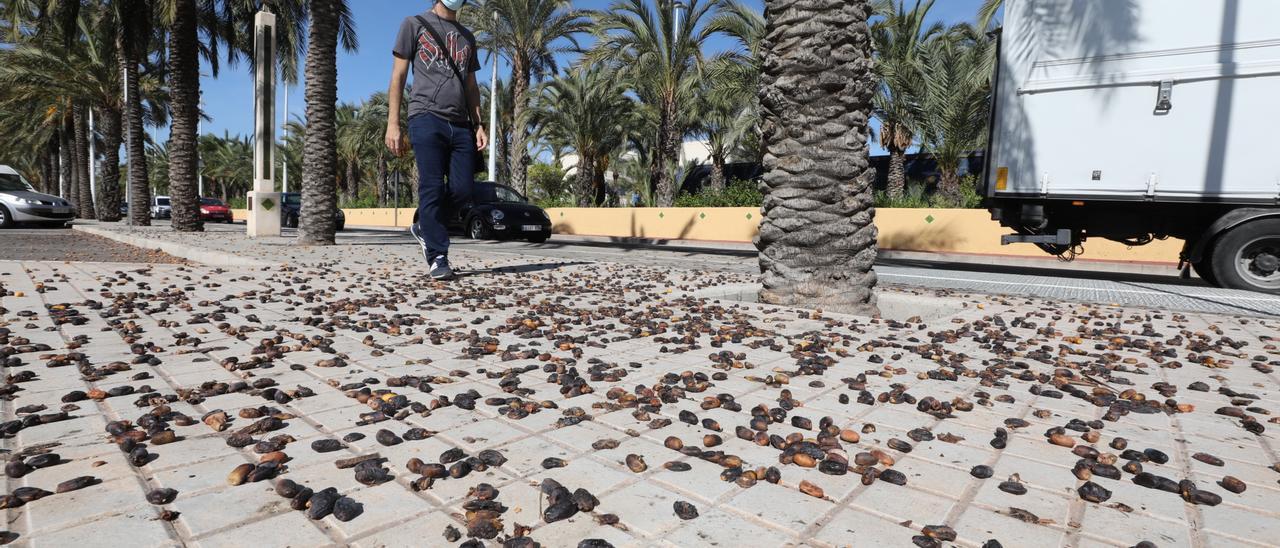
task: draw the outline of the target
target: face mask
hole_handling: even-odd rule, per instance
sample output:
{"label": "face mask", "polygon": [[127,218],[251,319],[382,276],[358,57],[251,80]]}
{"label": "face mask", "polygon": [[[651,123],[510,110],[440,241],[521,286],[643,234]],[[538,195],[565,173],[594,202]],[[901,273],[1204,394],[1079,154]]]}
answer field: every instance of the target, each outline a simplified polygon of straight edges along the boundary
{"label": "face mask", "polygon": [[448,9],[454,11],[458,11],[465,5],[467,0],[438,0]]}

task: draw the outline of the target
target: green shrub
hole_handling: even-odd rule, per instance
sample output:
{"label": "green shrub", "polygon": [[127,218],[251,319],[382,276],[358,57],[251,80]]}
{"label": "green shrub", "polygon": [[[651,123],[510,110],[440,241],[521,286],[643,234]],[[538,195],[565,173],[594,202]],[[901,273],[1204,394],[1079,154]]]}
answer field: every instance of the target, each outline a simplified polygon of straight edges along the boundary
{"label": "green shrub", "polygon": [[760,207],[763,202],[763,195],[760,191],[756,182],[752,181],[735,180],[728,184],[725,189],[718,191],[704,189],[697,194],[682,193],[674,202],[675,207]]}
{"label": "green shrub", "polygon": [[909,181],[905,189],[903,197],[893,198],[883,191],[876,191],[874,198],[875,208],[921,208],[976,209],[981,208],[983,198],[977,191],[977,176],[970,175],[961,179],[959,195],[953,196],[946,195],[937,191],[936,186],[924,181]]}
{"label": "green shrub", "polygon": [[228,199],[228,207],[232,209],[246,209],[247,205],[247,197],[243,196],[236,196]]}
{"label": "green shrub", "polygon": [[533,200],[537,206],[545,209],[550,208],[557,208],[576,207],[576,203],[572,197],[562,195],[557,197],[540,197]]}

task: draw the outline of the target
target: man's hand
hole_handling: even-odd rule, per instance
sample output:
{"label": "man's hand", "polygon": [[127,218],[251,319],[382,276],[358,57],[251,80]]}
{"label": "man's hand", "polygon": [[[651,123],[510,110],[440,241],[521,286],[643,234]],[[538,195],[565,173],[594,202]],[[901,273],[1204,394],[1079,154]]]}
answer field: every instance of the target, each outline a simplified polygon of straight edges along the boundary
{"label": "man's hand", "polygon": [[408,147],[403,136],[398,124],[393,125],[388,125],[385,137],[385,144],[395,157],[402,157]]}
{"label": "man's hand", "polygon": [[489,143],[487,134],[485,128],[482,126],[478,126],[476,133],[476,143],[477,151],[482,151],[486,149]]}

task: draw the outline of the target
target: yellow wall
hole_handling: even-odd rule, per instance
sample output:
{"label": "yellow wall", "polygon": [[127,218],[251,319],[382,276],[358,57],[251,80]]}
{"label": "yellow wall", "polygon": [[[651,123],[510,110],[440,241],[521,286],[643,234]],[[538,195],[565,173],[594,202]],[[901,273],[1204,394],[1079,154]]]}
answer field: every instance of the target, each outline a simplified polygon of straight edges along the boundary
{"label": "yellow wall", "polygon": [[[761,217],[759,208],[552,208],[547,210],[553,221],[553,229],[556,234],[661,240],[679,239],[730,242],[751,242],[757,233]],[[933,209],[879,209],[876,213],[880,248],[901,251],[944,252],[988,255],[1046,257],[1044,253],[1030,244],[1000,246],[1000,236],[1011,232],[990,219],[986,210]],[[1181,240],[1158,241],[1150,245],[1132,248],[1111,241],[1096,239],[1087,242],[1081,259],[1156,263],[1176,263],[1182,244]],[[394,209],[344,209],[349,226],[407,227],[412,220],[414,209],[400,208],[397,222]],[[234,217],[238,220],[244,219],[244,210],[233,210]]]}

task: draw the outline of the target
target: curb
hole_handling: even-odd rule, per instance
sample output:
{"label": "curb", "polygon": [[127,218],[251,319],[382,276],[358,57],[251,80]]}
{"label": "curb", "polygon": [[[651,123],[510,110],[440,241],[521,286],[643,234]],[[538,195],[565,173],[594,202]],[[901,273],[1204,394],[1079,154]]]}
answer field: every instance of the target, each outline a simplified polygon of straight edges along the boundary
{"label": "curb", "polygon": [[281,264],[243,257],[229,253],[177,243],[123,234],[94,227],[73,224],[72,229],[78,231],[112,240],[121,243],[145,249],[158,250],[179,258],[210,266],[260,267],[277,267]]}

